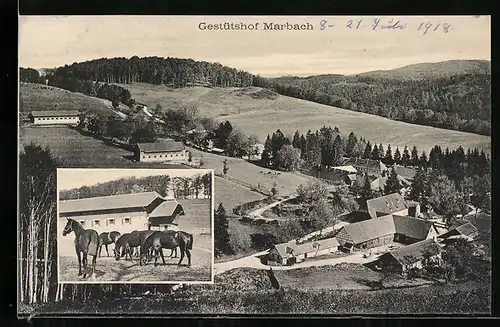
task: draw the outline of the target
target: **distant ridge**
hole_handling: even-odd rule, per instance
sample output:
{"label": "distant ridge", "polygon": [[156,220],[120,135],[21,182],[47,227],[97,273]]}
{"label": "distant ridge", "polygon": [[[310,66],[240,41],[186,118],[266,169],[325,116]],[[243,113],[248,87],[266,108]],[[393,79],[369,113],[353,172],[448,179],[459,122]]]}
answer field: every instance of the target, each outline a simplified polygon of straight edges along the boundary
{"label": "distant ridge", "polygon": [[358,76],[380,78],[399,78],[410,79],[431,78],[436,77],[436,78],[473,73],[480,74],[491,74],[491,61],[483,60],[448,60],[450,61],[445,61],[429,63],[421,63],[409,65],[390,70],[378,70],[353,75]]}

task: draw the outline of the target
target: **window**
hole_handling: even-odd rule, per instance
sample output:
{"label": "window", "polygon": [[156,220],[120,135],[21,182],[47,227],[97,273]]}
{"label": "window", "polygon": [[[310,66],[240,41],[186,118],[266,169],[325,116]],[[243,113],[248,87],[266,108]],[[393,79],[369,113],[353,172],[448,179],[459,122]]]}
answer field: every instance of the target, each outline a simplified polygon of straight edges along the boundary
{"label": "window", "polygon": [[115,220],[113,219],[109,219],[108,221],[108,225],[115,225]]}
{"label": "window", "polygon": [[130,224],[130,218],[124,218],[123,223],[126,224]]}
{"label": "window", "polygon": [[148,156],[148,158],[151,158],[151,156]]}
{"label": "window", "polygon": [[156,158],[156,155],[154,155],[154,158]]}
{"label": "window", "polygon": [[94,226],[100,226],[100,221],[98,220],[94,220]]}
{"label": "window", "polygon": [[177,157],[178,156],[177,152],[175,156]]}
{"label": "window", "polygon": [[161,158],[164,156],[160,155],[158,156]]}
{"label": "window", "polygon": [[80,221],[80,224],[83,226],[85,226],[85,221]]}
{"label": "window", "polygon": [[145,159],[147,157],[143,155],[142,158]]}

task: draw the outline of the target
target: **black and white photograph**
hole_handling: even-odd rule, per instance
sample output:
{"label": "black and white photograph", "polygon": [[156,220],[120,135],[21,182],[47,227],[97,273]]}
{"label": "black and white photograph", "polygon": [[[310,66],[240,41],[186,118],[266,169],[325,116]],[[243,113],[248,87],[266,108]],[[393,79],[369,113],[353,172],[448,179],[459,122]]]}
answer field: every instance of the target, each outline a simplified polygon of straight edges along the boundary
{"label": "black and white photograph", "polygon": [[490,315],[492,308],[491,179],[491,16],[417,16],[82,16],[19,16],[19,313],[80,314],[215,315],[362,316],[385,315]]}
{"label": "black and white photograph", "polygon": [[116,282],[121,283],[147,283],[212,282],[213,246],[212,170],[174,169],[151,170],[141,169],[58,169],[57,181],[59,198],[58,217],[58,261],[60,283]]}

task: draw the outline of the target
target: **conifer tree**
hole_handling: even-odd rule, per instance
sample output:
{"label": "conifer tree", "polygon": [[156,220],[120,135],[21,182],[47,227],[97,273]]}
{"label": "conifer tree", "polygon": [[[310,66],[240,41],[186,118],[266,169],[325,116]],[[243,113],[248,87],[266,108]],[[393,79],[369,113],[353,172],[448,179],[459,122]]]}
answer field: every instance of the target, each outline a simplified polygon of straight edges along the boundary
{"label": "conifer tree", "polygon": [[392,168],[388,178],[387,179],[384,188],[384,193],[386,194],[397,193],[401,190],[402,186],[399,180],[394,168]]}

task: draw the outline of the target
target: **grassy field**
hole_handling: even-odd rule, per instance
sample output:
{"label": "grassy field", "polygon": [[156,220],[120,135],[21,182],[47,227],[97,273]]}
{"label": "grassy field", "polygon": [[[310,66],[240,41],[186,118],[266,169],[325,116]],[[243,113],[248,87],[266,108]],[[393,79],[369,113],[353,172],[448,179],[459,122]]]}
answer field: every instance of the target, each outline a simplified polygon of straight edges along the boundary
{"label": "grassy field", "polygon": [[[284,195],[294,193],[299,185],[307,183],[312,178],[302,175],[285,172],[278,172],[251,164],[242,159],[227,157],[219,155],[203,152],[196,149],[190,149],[193,155],[193,158],[198,159],[203,155],[203,168],[214,169],[215,173],[222,174],[223,166],[223,161],[227,159],[227,166],[229,169],[227,173],[227,177],[241,181],[256,188],[260,185],[264,189],[269,192],[275,182],[277,184],[278,194]],[[258,199],[245,200],[243,203]]]}
{"label": "grassy field", "polygon": [[177,217],[178,228],[189,233],[196,233],[197,229],[210,229],[212,225],[211,223],[212,219],[211,199],[194,199],[190,200],[177,200],[182,206],[186,215]]}
{"label": "grassy field", "polygon": [[110,108],[111,102],[107,100],[87,96],[80,93],[75,93],[55,87],[37,84],[22,84],[20,87],[20,100],[22,104],[20,111],[23,112],[39,111],[56,110],[81,110],[109,115],[112,116],[116,116]]}
{"label": "grassy field", "polygon": [[[103,248],[102,257],[97,258],[96,267],[96,278],[88,280],[93,282],[98,281],[104,282],[109,281],[138,282],[155,281],[155,282],[168,281],[210,281],[212,268],[212,253],[211,236],[207,235],[196,235],[192,252],[192,263],[191,267],[176,267],[179,258],[167,258],[170,254],[170,250],[163,250],[167,266],[161,265],[161,257],[158,262],[160,264],[156,267],[151,263],[146,266],[140,266],[137,258],[134,257],[132,261],[124,260],[117,261],[112,257],[108,257]],[[68,247],[68,243],[73,241],[73,237],[58,240],[62,243],[58,247],[65,250],[60,252],[59,265],[59,280],[71,282],[85,280],[78,276],[78,264],[76,256],[72,251],[72,247]],[[182,263],[183,265],[187,264],[187,258],[185,257]],[[110,246],[109,250],[111,256],[113,246]],[[89,255],[89,264],[92,258]]]}
{"label": "grassy field", "polygon": [[219,204],[223,204],[224,207],[228,216],[233,215],[232,211],[234,207],[252,201],[261,199],[265,197],[259,193],[251,191],[250,189],[228,180],[220,177],[215,178],[214,210],[217,210]]}
{"label": "grassy field", "polygon": [[188,168],[182,165],[155,163],[143,163],[133,162],[123,157],[132,155],[132,153],[114,146],[109,145],[102,141],[81,134],[76,130],[66,127],[45,127],[19,128],[20,140],[19,145],[22,146],[32,141],[42,146],[48,146],[54,154],[64,159],[63,167],[114,168]]}
{"label": "grassy field", "polygon": [[197,104],[201,113],[219,120],[229,120],[233,126],[240,127],[244,132],[256,134],[263,143],[268,134],[275,132],[278,128],[291,136],[297,129],[302,133],[306,133],[308,129],[316,130],[325,125],[336,126],[345,134],[352,132],[367,139],[372,143],[390,144],[392,148],[416,145],[419,150],[424,150],[428,153],[434,145],[452,149],[462,145],[465,149],[479,147],[489,154],[491,147],[491,139],[486,136],[411,124],[391,120],[381,117],[319,104],[307,101],[265,92],[258,88],[205,88],[201,87],[174,89],[161,85],[139,84],[120,85],[130,90],[133,98],[150,106],[160,104],[165,108],[179,108],[187,104]]}

